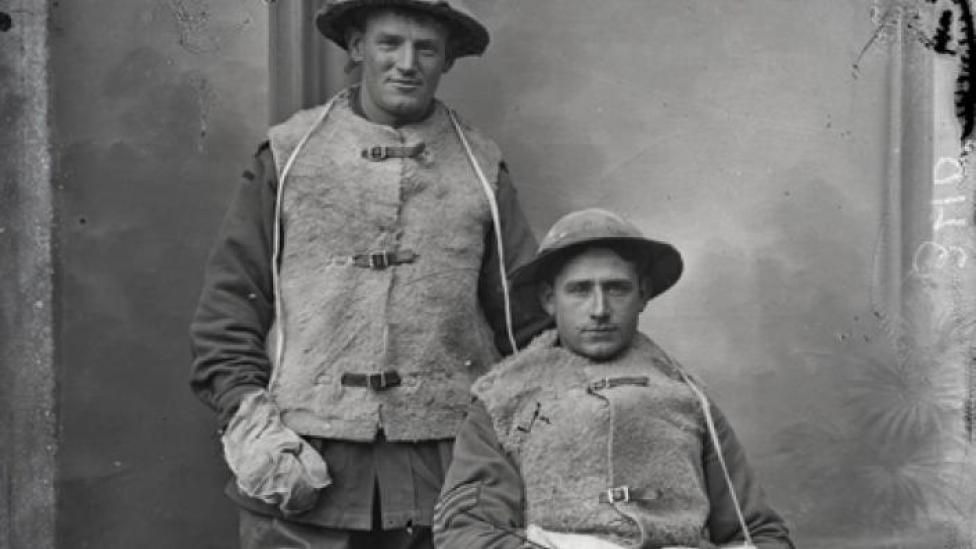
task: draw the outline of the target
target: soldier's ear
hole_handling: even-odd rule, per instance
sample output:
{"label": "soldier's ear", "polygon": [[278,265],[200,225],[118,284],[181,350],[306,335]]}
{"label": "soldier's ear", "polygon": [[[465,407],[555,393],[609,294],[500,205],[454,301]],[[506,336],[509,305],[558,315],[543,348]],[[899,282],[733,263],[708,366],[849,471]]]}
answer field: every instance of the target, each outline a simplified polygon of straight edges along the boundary
{"label": "soldier's ear", "polygon": [[544,311],[551,317],[555,317],[554,290],[553,285],[548,282],[543,282],[538,285],[538,295],[539,301]]}
{"label": "soldier's ear", "polygon": [[364,58],[364,35],[363,31],[354,27],[348,30],[346,34],[346,43],[350,61],[355,64],[361,64]]}
{"label": "soldier's ear", "polygon": [[639,289],[642,300],[642,305],[639,311],[643,312],[645,309],[653,294],[653,289],[652,282],[649,276],[641,276],[639,283]]}

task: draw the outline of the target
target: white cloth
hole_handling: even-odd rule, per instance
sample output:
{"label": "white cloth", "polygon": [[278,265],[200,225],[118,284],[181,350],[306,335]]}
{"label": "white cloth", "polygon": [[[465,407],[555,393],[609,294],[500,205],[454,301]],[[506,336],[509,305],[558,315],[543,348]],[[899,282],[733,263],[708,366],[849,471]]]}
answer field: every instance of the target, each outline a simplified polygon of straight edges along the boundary
{"label": "white cloth", "polygon": [[316,502],[318,491],[330,485],[331,481],[326,464],[319,453],[297,434],[282,423],[279,410],[266,390],[259,390],[245,396],[221,439],[225,458],[236,479],[237,486],[246,495],[277,506],[285,514],[296,514],[310,509]]}
{"label": "white cloth", "polygon": [[[533,524],[528,526],[526,533],[529,540],[550,549],[624,549],[623,546],[592,536],[582,534],[560,533],[548,531]],[[755,546],[747,544],[721,546],[721,549],[755,549]],[[679,546],[669,546],[661,549],[697,549],[691,547]]]}
{"label": "white cloth", "polygon": [[582,534],[560,533],[548,531],[533,524],[528,526],[526,533],[529,540],[550,549],[624,549],[623,546],[592,536]]}

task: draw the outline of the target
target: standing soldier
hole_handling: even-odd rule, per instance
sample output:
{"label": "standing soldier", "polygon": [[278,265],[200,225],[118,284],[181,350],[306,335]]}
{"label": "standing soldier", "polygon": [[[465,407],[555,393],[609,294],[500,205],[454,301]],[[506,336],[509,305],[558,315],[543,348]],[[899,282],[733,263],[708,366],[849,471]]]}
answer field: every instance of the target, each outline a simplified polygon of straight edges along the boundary
{"label": "standing soldier", "polygon": [[347,50],[351,61],[361,67],[361,81],[322,106],[298,113],[271,130],[242,180],[209,260],[203,292],[191,328],[194,357],[191,385],[197,395],[220,414],[224,455],[235,477],[227,492],[240,508],[242,548],[301,547],[330,548],[430,547],[432,512],[450,457],[453,438],[466,413],[470,383],[547,322],[541,310],[511,310],[504,271],[530,259],[536,247],[496,144],[434,98],[440,78],[458,57],[482,54],[490,40],[486,29],[456,0],[329,0],[316,17],[318,30]]}

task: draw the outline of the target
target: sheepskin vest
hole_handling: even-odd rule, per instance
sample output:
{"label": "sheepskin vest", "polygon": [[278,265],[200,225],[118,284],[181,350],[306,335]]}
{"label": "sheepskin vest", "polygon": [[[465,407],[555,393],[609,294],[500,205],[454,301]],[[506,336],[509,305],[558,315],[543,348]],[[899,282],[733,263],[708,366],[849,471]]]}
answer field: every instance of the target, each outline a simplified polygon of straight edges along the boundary
{"label": "sheepskin vest", "polygon": [[[702,467],[703,437],[707,435],[700,402],[679,373],[677,365],[647,337],[638,333],[629,351],[609,362],[594,362],[558,346],[554,330],[539,335],[527,349],[502,363],[473,386],[473,392],[485,405],[500,443],[517,464],[524,482],[526,522],[554,531],[592,534],[628,547],[697,546],[703,537],[709,508]],[[612,499],[623,500],[625,486],[631,501],[608,502],[607,491],[615,488]]]}
{"label": "sheepskin vest", "polygon": [[[281,364],[275,364],[270,388],[286,425],[304,435],[358,441],[372,441],[381,429],[392,442],[453,438],[470,402],[470,384],[500,358],[477,296],[486,235],[492,226],[488,201],[443,104],[437,102],[431,115],[421,122],[396,128],[371,122],[352,111],[348,90],[335,98],[332,109],[298,154],[283,185],[282,213],[283,243],[280,258],[280,292],[283,306],[284,348]],[[279,174],[294,149],[322,112],[321,107],[299,113],[270,131],[270,143]],[[501,156],[496,144],[468,126],[463,130],[489,182],[496,183]],[[381,390],[342,384],[343,374],[374,374],[394,371],[400,376],[401,385]],[[353,262],[354,255],[380,251],[414,253],[413,261],[377,268]],[[408,157],[371,158],[368,152],[379,146],[418,149],[423,151]]]}

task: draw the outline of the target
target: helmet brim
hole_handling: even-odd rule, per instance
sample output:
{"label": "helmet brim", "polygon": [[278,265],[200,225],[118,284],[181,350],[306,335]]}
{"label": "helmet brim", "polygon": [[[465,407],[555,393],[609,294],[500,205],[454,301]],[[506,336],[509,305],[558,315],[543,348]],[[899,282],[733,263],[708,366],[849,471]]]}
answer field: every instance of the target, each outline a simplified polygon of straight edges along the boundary
{"label": "helmet brim", "polygon": [[683,259],[675,247],[665,242],[639,237],[615,236],[617,237],[591,238],[565,244],[539,252],[533,260],[515,269],[510,276],[512,287],[521,289],[541,283],[554,264],[580,252],[584,248],[605,246],[612,248],[617,245],[624,244],[639,251],[643,257],[643,272],[638,274],[649,278],[651,285],[651,292],[647,299],[651,299],[670,289],[681,277],[683,270]]}
{"label": "helmet brim", "polygon": [[479,56],[483,54],[490,40],[488,30],[479,22],[471,16],[455,9],[447,2],[434,2],[415,0],[356,0],[328,6],[320,10],[316,15],[315,20],[317,28],[324,36],[344,49],[349,49],[346,42],[347,32],[356,12],[360,10],[387,7],[402,7],[416,10],[430,14],[444,21],[451,29],[452,56],[456,58],[466,56]]}

